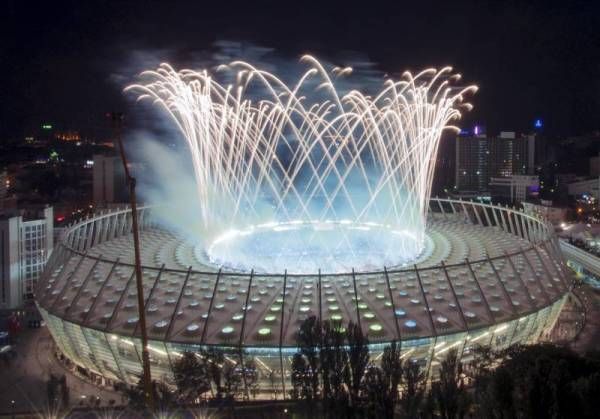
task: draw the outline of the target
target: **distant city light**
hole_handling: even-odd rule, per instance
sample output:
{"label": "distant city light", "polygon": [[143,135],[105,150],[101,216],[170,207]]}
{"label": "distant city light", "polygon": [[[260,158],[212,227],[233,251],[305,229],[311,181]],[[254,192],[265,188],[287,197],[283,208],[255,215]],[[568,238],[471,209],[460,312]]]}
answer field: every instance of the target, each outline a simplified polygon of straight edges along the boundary
{"label": "distant city light", "polygon": [[54,127],[50,124],[43,124],[42,127],[42,129],[46,130],[50,130]]}
{"label": "distant city light", "polygon": [[543,121],[540,119],[536,119],[534,123],[534,127],[537,128],[542,128],[543,126]]}

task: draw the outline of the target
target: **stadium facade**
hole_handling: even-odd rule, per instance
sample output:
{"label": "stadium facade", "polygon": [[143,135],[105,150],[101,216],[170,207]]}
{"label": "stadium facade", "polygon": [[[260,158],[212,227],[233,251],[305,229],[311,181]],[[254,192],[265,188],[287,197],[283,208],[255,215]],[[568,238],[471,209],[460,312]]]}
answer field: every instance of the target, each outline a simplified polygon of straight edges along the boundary
{"label": "stadium facade", "polygon": [[[439,362],[450,348],[456,348],[463,362],[469,361],[474,345],[487,345],[497,350],[518,343],[535,343],[553,327],[570,289],[571,280],[551,225],[543,220],[511,208],[449,199],[431,199],[429,203],[427,236],[430,243],[428,250],[413,266],[382,268],[377,271],[322,275],[262,274],[221,270],[201,262],[194,244],[161,227],[152,215],[152,207],[140,208],[143,279],[152,374],[155,379],[172,380],[172,364],[185,351],[197,351],[203,347],[218,346],[226,352],[228,362],[239,363],[251,356],[258,367],[260,388],[266,392],[290,389],[291,358],[296,351],[296,334],[302,321],[311,315],[345,324],[349,321],[357,322],[369,339],[372,359],[376,361],[386,344],[395,340],[402,343],[402,356],[420,362],[430,378],[435,376]],[[130,209],[123,209],[97,215],[72,225],[55,249],[39,282],[36,298],[39,308],[60,351],[78,366],[109,380],[136,383],[141,375],[141,343],[133,265]]]}

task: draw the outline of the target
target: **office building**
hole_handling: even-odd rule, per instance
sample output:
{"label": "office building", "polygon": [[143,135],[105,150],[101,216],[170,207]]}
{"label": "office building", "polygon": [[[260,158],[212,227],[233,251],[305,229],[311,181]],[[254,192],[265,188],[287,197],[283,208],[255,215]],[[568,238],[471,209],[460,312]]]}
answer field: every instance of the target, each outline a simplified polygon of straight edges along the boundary
{"label": "office building", "polygon": [[128,201],[128,196],[126,188],[126,184],[122,164],[118,156],[94,155],[93,158],[93,202],[96,207],[106,207],[112,204],[124,203]]}
{"label": "office building", "polygon": [[513,132],[502,132],[496,137],[489,137],[484,134],[470,135],[461,135],[457,137],[456,154],[455,181],[458,191],[488,191],[491,178],[508,177],[514,175],[524,175],[533,173],[535,165],[535,136],[518,136]]}
{"label": "office building", "polygon": [[33,297],[33,289],[40,275],[53,248],[53,207],[47,207],[40,211],[27,212],[23,211],[10,211],[0,215],[0,309],[14,309],[22,306],[23,302]]}

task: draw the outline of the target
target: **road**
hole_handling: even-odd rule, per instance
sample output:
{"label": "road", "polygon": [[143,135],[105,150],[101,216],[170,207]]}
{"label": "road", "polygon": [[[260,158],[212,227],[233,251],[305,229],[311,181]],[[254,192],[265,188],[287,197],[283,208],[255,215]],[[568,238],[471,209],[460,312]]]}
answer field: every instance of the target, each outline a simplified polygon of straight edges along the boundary
{"label": "road", "polygon": [[569,346],[574,350],[583,354],[590,351],[600,351],[600,292],[585,283],[575,288],[574,291],[582,302],[586,310],[586,318],[584,327],[575,340]]}
{"label": "road", "polygon": [[[121,401],[121,395],[108,389],[102,389],[88,382],[70,371],[54,357],[52,340],[47,329],[43,327],[38,329],[26,329],[22,331],[15,346],[17,357],[5,363],[0,360],[0,414],[19,412],[29,411],[44,412],[48,411],[46,383],[52,373],[59,376],[65,374],[70,393],[71,406],[89,404],[90,400],[99,397],[101,406],[108,406],[109,400],[114,399],[118,405]],[[11,406],[14,399],[14,408]]]}

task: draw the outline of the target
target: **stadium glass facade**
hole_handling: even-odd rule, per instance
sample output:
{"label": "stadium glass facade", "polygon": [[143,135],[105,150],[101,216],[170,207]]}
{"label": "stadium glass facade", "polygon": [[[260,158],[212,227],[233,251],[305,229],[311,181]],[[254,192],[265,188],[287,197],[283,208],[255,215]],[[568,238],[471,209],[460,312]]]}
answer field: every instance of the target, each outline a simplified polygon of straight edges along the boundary
{"label": "stadium glass facade", "polygon": [[[259,388],[264,395],[283,394],[290,389],[291,359],[296,350],[295,336],[299,326],[308,316],[314,315],[324,320],[358,323],[369,338],[372,361],[377,362],[384,347],[393,340],[401,342],[403,358],[413,359],[422,365],[429,378],[435,378],[440,361],[450,349],[456,348],[463,362],[470,360],[474,345],[486,345],[498,350],[516,343],[535,343],[554,325],[570,289],[571,281],[551,226],[542,220],[510,208],[446,199],[431,199],[429,213],[434,252],[417,265],[371,272],[323,275],[256,274],[184,267],[190,260],[190,250],[178,239],[163,231],[154,221],[151,208],[141,208],[144,285],[152,375],[156,379],[172,382],[172,364],[185,352],[215,346],[225,351],[227,362],[242,365],[251,358],[257,367]],[[62,243],[58,244],[47,266],[36,293],[39,308],[60,351],[77,365],[110,380],[136,383],[141,375],[141,345],[132,262],[129,254],[131,222],[130,211],[125,209],[96,216],[71,226]]]}

